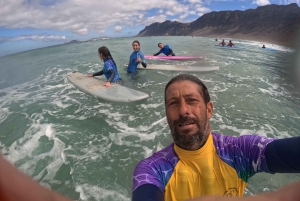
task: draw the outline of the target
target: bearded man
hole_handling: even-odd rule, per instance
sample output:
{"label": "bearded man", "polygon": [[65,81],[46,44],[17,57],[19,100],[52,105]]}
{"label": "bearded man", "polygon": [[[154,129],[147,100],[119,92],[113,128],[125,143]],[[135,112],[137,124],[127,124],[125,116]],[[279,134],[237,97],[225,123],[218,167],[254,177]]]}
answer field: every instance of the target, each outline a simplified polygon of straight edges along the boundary
{"label": "bearded man", "polygon": [[260,136],[253,134],[236,137],[213,133],[209,121],[213,113],[213,106],[207,88],[201,80],[193,75],[182,74],[171,79],[165,88],[165,109],[168,122],[174,142],[162,150],[155,153],[151,156],[139,162],[135,169],[133,177],[133,188],[132,201],[168,201],[175,200],[182,201],[202,196],[215,195],[230,197],[242,197],[248,180],[253,175],[260,172],[274,173],[278,172],[293,173],[300,173],[300,137],[296,137],[281,139],[276,139]]}

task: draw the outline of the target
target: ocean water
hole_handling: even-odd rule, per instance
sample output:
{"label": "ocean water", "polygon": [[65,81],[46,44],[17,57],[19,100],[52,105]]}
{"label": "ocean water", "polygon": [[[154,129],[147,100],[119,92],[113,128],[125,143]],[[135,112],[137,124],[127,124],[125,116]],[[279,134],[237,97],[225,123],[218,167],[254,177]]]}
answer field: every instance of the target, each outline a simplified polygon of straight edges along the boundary
{"label": "ocean water", "polygon": [[[170,61],[148,60],[152,64],[169,64],[199,66],[219,66],[219,71],[192,73],[204,81],[208,88],[214,105],[214,112],[211,122],[213,132],[235,136],[254,133],[262,136],[282,138],[300,135],[300,92],[293,80],[296,70],[300,65],[295,59],[296,52],[290,49],[270,44],[265,45],[278,51],[266,51],[261,49],[262,43],[246,41],[232,41],[241,49],[233,50],[217,48],[214,38],[192,37],[143,37],[139,38],[119,38],[60,45],[20,53],[0,58],[0,149],[7,159],[42,184],[74,200],[108,200],[131,200],[132,176],[135,165],[142,159],[170,144],[172,140],[165,118],[164,97],[164,87],[171,78],[183,72],[141,70],[136,76],[127,75],[125,66],[132,51],[131,42],[136,39],[141,42],[141,49],[144,54],[152,54],[158,51],[157,42],[169,44],[177,55],[204,55],[208,58],[203,61]],[[67,81],[66,74],[74,70],[86,73],[97,72],[104,66],[97,53],[97,49],[103,45],[108,47],[118,66],[119,73],[126,86],[148,93],[150,97],[146,100],[132,103],[114,103],[101,100],[80,91]],[[272,174],[260,173],[251,178],[245,192],[245,196],[276,189],[292,181],[300,179],[300,174]]]}

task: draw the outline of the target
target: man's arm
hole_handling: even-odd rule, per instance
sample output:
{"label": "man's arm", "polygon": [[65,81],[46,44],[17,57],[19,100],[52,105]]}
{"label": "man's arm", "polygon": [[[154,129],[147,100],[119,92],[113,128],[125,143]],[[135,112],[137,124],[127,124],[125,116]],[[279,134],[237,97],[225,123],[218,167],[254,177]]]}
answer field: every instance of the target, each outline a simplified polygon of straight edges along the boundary
{"label": "man's arm", "polygon": [[3,157],[1,153],[0,155],[0,200],[3,201],[71,201],[71,200],[39,184],[39,183],[20,171],[11,164],[5,159]]}
{"label": "man's arm", "polygon": [[276,173],[300,173],[300,136],[298,137],[287,138],[281,139],[277,139],[268,144],[265,151],[265,154],[267,165],[270,171]]}
{"label": "man's arm", "polygon": [[133,191],[132,197],[132,201],[164,201],[164,195],[160,188],[152,184],[145,184],[138,187],[138,188]]}

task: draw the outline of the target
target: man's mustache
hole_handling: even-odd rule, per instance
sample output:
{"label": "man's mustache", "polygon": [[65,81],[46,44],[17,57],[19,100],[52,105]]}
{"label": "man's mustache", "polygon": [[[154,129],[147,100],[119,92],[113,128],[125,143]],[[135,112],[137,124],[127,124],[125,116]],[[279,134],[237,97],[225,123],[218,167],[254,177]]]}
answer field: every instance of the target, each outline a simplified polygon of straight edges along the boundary
{"label": "man's mustache", "polygon": [[176,126],[180,125],[183,126],[181,125],[193,124],[197,124],[197,120],[198,119],[187,116],[184,116],[180,115],[178,119],[173,121],[173,125],[178,125]]}

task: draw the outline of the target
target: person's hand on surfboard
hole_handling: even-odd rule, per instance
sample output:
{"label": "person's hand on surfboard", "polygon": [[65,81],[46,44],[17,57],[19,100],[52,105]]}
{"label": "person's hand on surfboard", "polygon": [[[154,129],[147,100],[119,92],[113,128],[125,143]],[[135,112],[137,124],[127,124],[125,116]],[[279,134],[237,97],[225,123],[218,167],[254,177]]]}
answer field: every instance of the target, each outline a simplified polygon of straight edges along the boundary
{"label": "person's hand on surfboard", "polygon": [[93,74],[88,74],[85,76],[89,77],[93,77]]}
{"label": "person's hand on surfboard", "polygon": [[104,84],[104,86],[109,87],[111,86],[111,83],[110,82],[106,82],[106,84]]}

